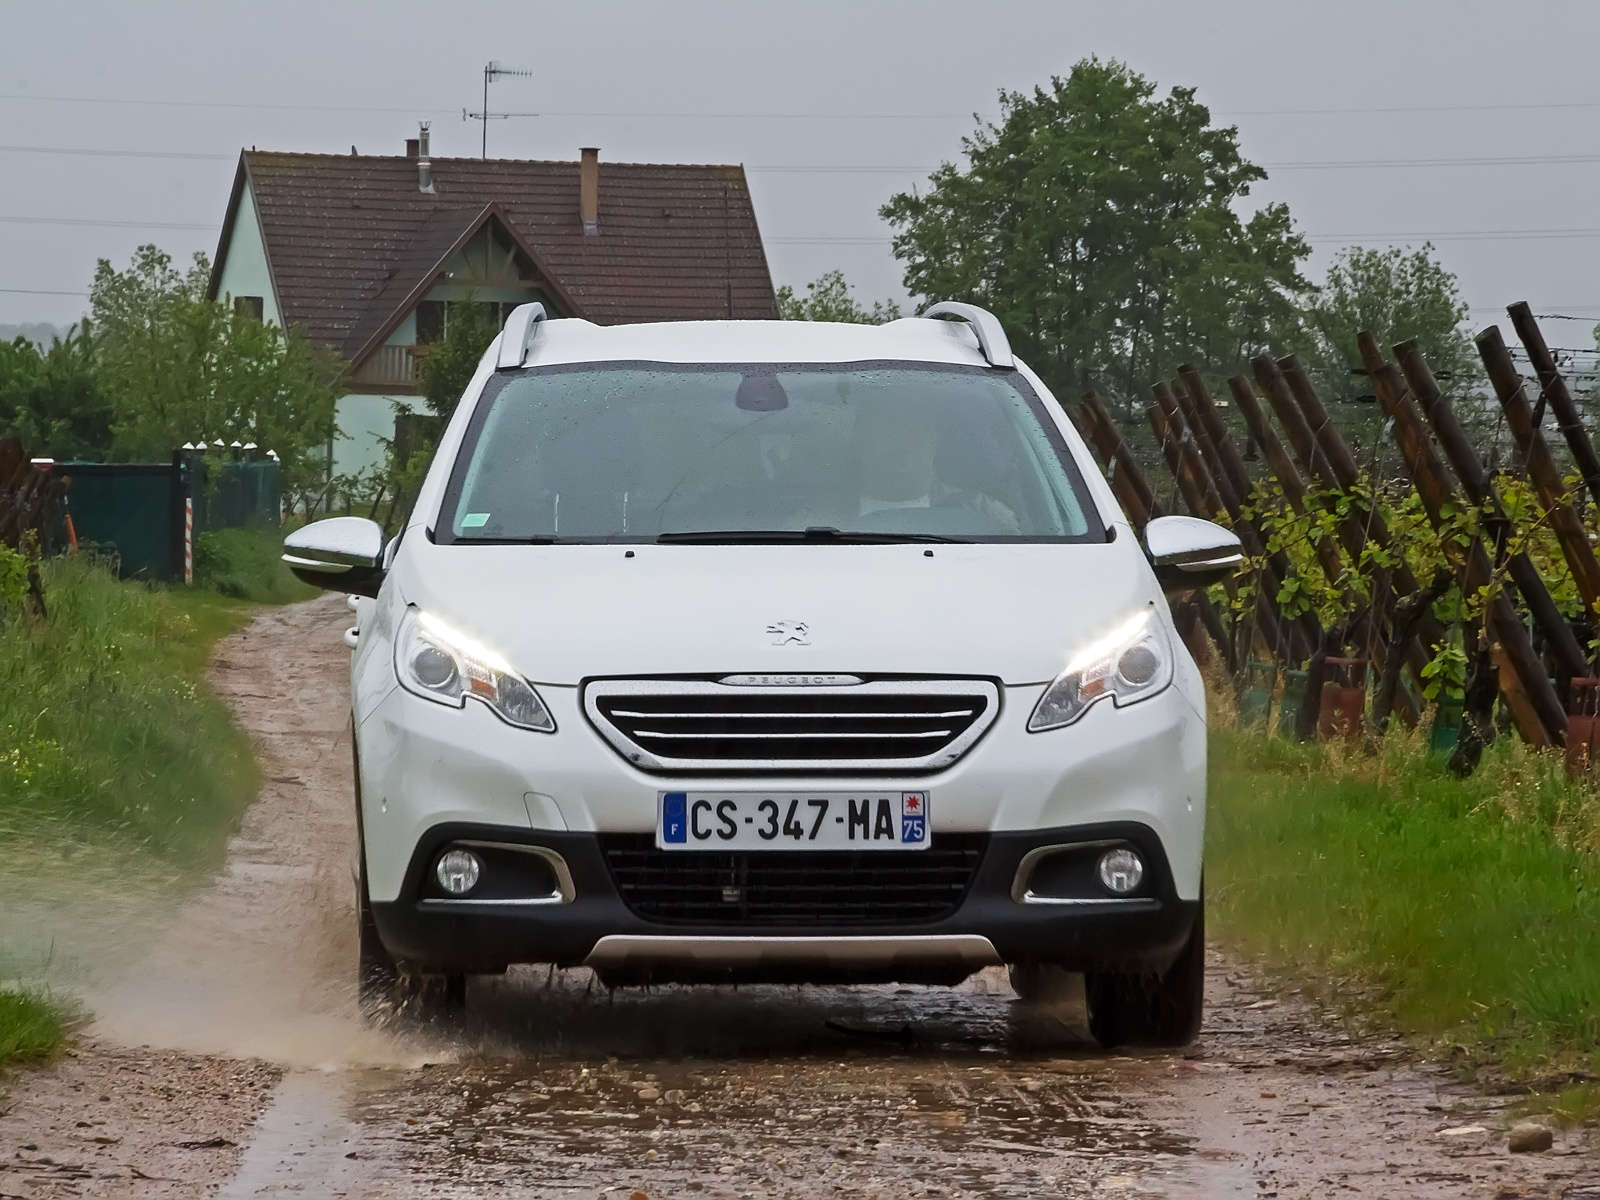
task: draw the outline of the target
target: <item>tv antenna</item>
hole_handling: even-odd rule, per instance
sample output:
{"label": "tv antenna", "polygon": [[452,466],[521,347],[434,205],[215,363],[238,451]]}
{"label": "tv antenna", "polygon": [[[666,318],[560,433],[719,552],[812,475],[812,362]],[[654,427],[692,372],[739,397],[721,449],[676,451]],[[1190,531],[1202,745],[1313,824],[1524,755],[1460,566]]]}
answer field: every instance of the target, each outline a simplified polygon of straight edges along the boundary
{"label": "tv antenna", "polygon": [[476,119],[482,123],[481,157],[487,159],[487,130],[489,121],[514,117],[532,117],[540,114],[529,112],[490,112],[488,102],[489,84],[498,79],[508,77],[532,77],[535,72],[504,67],[499,61],[491,61],[485,65],[483,73],[483,106],[480,112],[470,112],[463,107],[462,120]]}

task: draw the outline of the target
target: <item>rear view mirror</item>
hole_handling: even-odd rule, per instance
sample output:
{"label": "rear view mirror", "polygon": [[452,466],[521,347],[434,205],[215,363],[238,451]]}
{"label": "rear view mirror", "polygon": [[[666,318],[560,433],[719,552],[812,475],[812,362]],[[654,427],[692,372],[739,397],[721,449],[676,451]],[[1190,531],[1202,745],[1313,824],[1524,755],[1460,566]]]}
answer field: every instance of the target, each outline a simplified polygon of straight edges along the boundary
{"label": "rear view mirror", "polygon": [[1161,583],[1169,590],[1184,590],[1205,587],[1229,577],[1243,561],[1242,545],[1234,533],[1212,522],[1185,516],[1167,516],[1150,520],[1145,529],[1146,552]]}
{"label": "rear view mirror", "polygon": [[329,518],[309,524],[285,537],[283,560],[297,578],[314,586],[375,598],[384,576],[383,564],[384,536],[382,528],[374,521],[352,516]]}

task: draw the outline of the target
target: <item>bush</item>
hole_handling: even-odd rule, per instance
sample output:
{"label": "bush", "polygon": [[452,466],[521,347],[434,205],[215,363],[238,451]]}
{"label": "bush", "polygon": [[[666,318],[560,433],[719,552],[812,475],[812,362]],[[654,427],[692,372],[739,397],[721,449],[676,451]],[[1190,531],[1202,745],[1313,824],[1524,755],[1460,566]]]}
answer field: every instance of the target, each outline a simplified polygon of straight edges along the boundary
{"label": "bush", "polygon": [[195,546],[195,584],[229,597],[261,603],[278,604],[308,599],[318,594],[318,590],[296,579],[281,560],[284,530],[269,525],[247,528],[214,530],[197,534]]}

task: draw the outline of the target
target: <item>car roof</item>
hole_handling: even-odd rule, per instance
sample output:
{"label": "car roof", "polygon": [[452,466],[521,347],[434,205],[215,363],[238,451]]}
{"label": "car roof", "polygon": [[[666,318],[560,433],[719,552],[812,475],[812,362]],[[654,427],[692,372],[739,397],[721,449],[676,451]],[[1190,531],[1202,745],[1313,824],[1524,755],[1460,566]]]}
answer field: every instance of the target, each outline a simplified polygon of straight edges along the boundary
{"label": "car roof", "polygon": [[644,361],[682,363],[782,363],[896,360],[987,366],[976,337],[966,322],[911,317],[876,325],[805,321],[757,321],[747,320],[668,322],[600,326],[580,319],[554,319],[541,322],[529,345],[526,367],[596,361]]}

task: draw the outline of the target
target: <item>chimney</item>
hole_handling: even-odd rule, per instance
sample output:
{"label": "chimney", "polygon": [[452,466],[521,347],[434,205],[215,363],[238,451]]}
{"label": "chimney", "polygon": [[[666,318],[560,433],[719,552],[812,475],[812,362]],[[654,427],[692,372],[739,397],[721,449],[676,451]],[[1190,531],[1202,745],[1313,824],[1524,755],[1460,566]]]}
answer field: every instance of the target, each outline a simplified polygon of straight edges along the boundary
{"label": "chimney", "polygon": [[598,235],[598,148],[581,148],[580,175],[580,216],[584,235]]}
{"label": "chimney", "polygon": [[[405,140],[405,153],[407,158],[411,159],[415,159],[419,157],[419,139],[415,138]],[[351,151],[354,155],[354,146]]]}
{"label": "chimney", "polygon": [[426,194],[435,194],[436,190],[434,185],[429,154],[429,122],[420,122],[419,135],[417,141],[417,162],[419,191]]}

